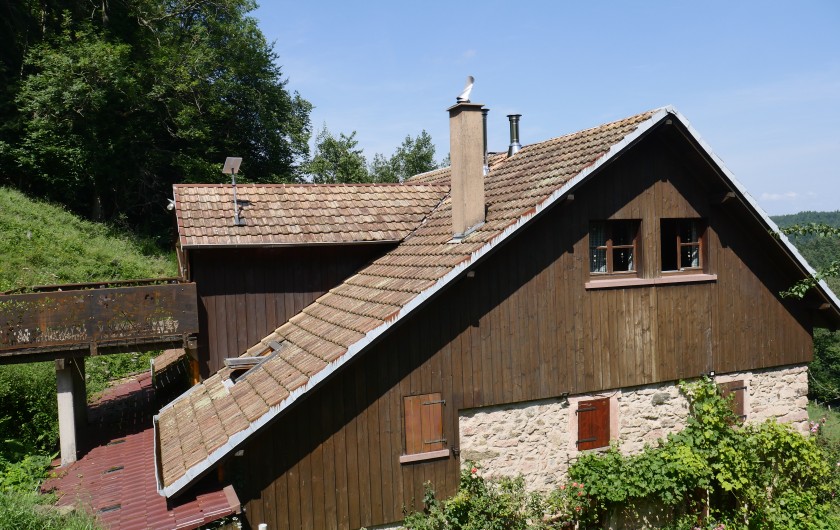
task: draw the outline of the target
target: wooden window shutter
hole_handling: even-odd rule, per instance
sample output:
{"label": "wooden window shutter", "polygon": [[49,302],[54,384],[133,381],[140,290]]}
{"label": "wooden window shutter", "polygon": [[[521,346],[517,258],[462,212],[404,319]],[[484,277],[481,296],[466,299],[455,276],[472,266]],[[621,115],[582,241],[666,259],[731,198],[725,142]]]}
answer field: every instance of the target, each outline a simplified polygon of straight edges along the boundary
{"label": "wooden window shutter", "polygon": [[745,393],[747,388],[743,380],[738,381],[733,381],[719,384],[721,394],[724,399],[728,399],[730,395],[733,396],[730,404],[732,412],[737,416],[739,421],[743,422],[746,418],[745,405]]}
{"label": "wooden window shutter", "polygon": [[609,446],[610,440],[610,402],[609,398],[603,398],[579,402],[576,410],[578,427],[578,438],[576,443],[579,450],[586,450]]}
{"label": "wooden window shutter", "polygon": [[405,419],[405,435],[406,451],[408,455],[442,450],[446,448],[447,441],[443,434],[443,406],[445,402],[441,397],[440,392],[421,395],[404,397]]}

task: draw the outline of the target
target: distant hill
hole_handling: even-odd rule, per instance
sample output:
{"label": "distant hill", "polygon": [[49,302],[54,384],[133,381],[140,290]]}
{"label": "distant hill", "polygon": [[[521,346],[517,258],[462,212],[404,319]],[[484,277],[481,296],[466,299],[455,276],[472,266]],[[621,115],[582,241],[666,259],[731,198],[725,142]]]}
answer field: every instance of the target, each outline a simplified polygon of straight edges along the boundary
{"label": "distant hill", "polygon": [[781,227],[787,227],[794,224],[819,223],[826,224],[832,226],[840,226],[840,210],[828,212],[810,211],[799,212],[795,214],[772,216],[770,217]]}
{"label": "distant hill", "polygon": [[105,225],[83,220],[56,205],[31,199],[19,192],[8,188],[0,188],[0,292],[37,285],[175,276],[178,272],[174,255],[163,253],[151,244],[146,244],[127,233]]}
{"label": "distant hill", "polygon": [[[813,236],[790,236],[791,240],[806,259],[814,268],[819,269],[826,267],[833,261],[840,260],[840,238],[824,238]],[[826,212],[806,211],[795,214],[775,216],[770,217],[782,228],[797,224],[819,223],[840,228],[840,211]],[[836,294],[840,294],[840,278],[830,278],[826,281]]]}

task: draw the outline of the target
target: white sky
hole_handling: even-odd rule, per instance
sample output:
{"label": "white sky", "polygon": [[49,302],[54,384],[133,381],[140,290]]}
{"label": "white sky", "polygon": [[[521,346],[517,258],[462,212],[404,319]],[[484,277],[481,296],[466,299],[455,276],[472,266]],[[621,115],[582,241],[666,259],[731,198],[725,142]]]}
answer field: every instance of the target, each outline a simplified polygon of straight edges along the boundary
{"label": "white sky", "polygon": [[315,132],[325,123],[334,134],[355,132],[369,162],[377,152],[390,155],[406,136],[428,131],[436,144],[438,160],[448,153],[448,124],[445,109],[453,103],[468,74],[477,78],[471,99],[490,107],[489,138],[490,150],[505,150],[508,143],[507,113],[522,113],[521,142],[533,143],[668,104],[682,112],[770,215],[809,210],[840,210],[840,1],[649,1],[632,3],[600,1],[504,2],[296,2],[263,0],[264,6],[253,13],[269,41],[273,42],[289,86],[315,105],[311,118]]}

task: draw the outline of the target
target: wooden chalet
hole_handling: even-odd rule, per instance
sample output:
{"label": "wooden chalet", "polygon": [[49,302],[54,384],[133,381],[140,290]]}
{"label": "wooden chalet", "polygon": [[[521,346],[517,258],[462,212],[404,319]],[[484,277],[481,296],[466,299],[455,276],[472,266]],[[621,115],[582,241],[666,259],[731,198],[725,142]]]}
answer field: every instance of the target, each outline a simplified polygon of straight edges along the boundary
{"label": "wooden chalet", "polygon": [[[454,493],[464,458],[483,460],[489,471],[534,473],[550,482],[579,451],[596,450],[617,439],[625,449],[678,428],[682,410],[676,382],[712,373],[732,393],[747,421],[771,417],[802,423],[814,326],[839,327],[839,302],[823,283],[801,300],[782,299],[778,293],[813,272],[684,118],[670,106],[490,157],[486,173],[480,105],[466,102],[450,108],[452,167],[422,175],[382,193],[406,195],[404,207],[417,209],[402,231],[371,246],[260,248],[233,238],[232,210],[217,218],[202,218],[198,212],[211,199],[227,204],[230,187],[176,187],[181,243],[203,307],[205,372],[213,374],[161,410],[155,421],[158,490],[167,498],[184,494],[209,473],[232,481],[251,527],[265,522],[273,529],[349,529],[396,526],[406,509],[419,508],[427,480],[442,497]],[[317,223],[326,187],[242,187],[242,196],[256,206],[262,193],[293,195],[269,206],[258,217],[278,229],[306,232],[311,225],[358,226],[362,236],[381,221],[361,222],[367,213],[342,207]],[[228,242],[217,250],[190,238],[196,222],[209,242],[222,233]],[[489,428],[487,419],[499,417],[514,428]],[[528,468],[529,453],[540,454],[539,469]],[[244,361],[222,366],[221,357],[241,355]],[[540,422],[519,431],[528,417]],[[511,462],[522,462],[519,468],[496,469]],[[510,437],[484,450],[498,435]]]}

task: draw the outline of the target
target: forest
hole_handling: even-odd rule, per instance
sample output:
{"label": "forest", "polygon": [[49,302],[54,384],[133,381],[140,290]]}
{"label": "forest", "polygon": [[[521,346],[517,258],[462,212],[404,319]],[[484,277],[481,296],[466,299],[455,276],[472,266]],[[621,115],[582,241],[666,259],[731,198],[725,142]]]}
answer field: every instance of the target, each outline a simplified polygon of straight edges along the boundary
{"label": "forest", "polygon": [[300,182],[395,182],[413,174],[437,168],[432,141],[425,131],[407,137],[391,156],[376,154],[368,161],[355,140],[355,132],[334,134],[324,126],[315,139],[310,157],[312,103],[289,89],[277,56],[249,13],[257,6],[253,0],[116,0],[104,2],[61,0],[0,1],[0,183],[34,197],[58,203],[85,218],[114,224],[152,238],[165,249],[173,243],[172,215],[165,210],[174,183],[189,182],[214,183],[229,179],[220,172],[225,156],[243,157],[238,181],[265,183]]}

